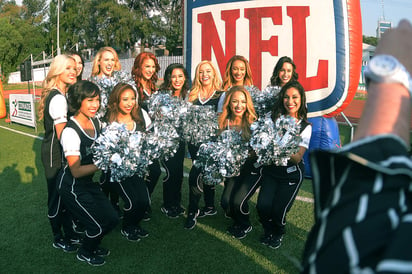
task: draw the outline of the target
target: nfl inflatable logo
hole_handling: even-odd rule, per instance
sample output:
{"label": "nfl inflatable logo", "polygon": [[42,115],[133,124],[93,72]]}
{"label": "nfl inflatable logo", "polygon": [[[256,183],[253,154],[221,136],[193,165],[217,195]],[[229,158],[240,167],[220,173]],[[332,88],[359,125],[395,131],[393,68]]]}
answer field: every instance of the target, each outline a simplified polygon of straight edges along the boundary
{"label": "nfl inflatable logo", "polygon": [[290,56],[296,64],[300,82],[304,87],[306,91],[309,113],[308,117],[313,117],[325,115],[332,116],[342,111],[353,98],[358,86],[361,71],[362,51],[362,37],[360,4],[359,0],[333,0],[327,1],[315,0],[311,1],[303,0],[282,0],[277,1],[269,0],[251,1],[185,0],[185,39],[184,44],[185,62],[189,72],[193,75],[196,65],[203,60],[210,60],[216,64],[222,76],[228,60],[234,55],[242,55],[249,60],[254,78],[254,82],[257,87],[262,88],[269,84],[272,71],[278,59],[283,56]]}

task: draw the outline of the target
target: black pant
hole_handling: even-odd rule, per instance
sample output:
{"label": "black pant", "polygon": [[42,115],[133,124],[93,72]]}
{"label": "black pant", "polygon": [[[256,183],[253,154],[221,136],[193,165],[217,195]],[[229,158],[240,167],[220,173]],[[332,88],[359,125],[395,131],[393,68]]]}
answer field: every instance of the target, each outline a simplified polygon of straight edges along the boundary
{"label": "black pant", "polygon": [[282,235],[285,233],[286,215],[290,209],[294,201],[304,177],[304,165],[302,162],[297,165],[287,166],[276,166],[272,165],[263,167],[262,174],[261,187],[258,198],[257,205],[257,209],[259,217],[266,234]]}
{"label": "black pant", "polygon": [[165,169],[166,175],[163,179],[163,204],[165,208],[178,207],[181,205],[181,192],[183,177],[183,168],[185,153],[185,142],[181,141],[177,150],[173,157],[172,157],[166,161],[161,161],[162,165]]}
{"label": "black pant", "polygon": [[136,175],[135,176],[129,177],[120,182],[110,182],[110,183],[124,201],[124,205],[123,212],[124,210],[123,221],[123,228],[136,227],[140,222],[143,218],[145,211],[149,205],[150,199],[146,184],[142,178]]}
{"label": "black pant", "polygon": [[161,174],[160,163],[159,165],[159,160],[154,160],[152,164],[150,165],[149,166],[149,172],[148,176],[145,177],[145,181],[150,195],[152,194],[159,178]]}
{"label": "black pant", "polygon": [[[63,238],[68,239],[74,235],[72,224],[72,216],[65,206],[61,201],[61,198],[58,192],[57,187],[57,174],[53,177],[47,179],[48,197],[48,217],[52,230],[54,241],[56,241]],[[63,232],[61,231],[63,227]]]}
{"label": "black pant", "polygon": [[234,225],[240,226],[246,228],[250,226],[249,213],[249,207],[248,202],[260,185],[260,181],[262,177],[261,168],[255,168],[252,161],[247,161],[244,166],[243,166],[239,176],[225,180],[225,184],[221,199],[221,205],[227,216],[231,217],[234,221]]}
{"label": "black pant", "polygon": [[58,190],[62,200],[72,215],[80,221],[80,223],[84,225],[86,230],[86,236],[82,248],[90,252],[100,243],[101,239],[117,225],[119,221],[118,215],[105,195],[101,190],[100,186],[89,179],[85,180],[80,179],[76,179],[71,175],[68,166],[59,173],[58,180]]}
{"label": "black pant", "polygon": [[[199,202],[203,192],[204,196],[205,207],[214,207],[215,201],[215,185],[209,185],[203,184],[203,181],[201,179],[201,170],[192,165],[189,175],[189,203],[188,212],[196,212],[199,208]],[[196,159],[199,146],[195,146],[188,143],[188,148],[192,159],[192,163]]]}

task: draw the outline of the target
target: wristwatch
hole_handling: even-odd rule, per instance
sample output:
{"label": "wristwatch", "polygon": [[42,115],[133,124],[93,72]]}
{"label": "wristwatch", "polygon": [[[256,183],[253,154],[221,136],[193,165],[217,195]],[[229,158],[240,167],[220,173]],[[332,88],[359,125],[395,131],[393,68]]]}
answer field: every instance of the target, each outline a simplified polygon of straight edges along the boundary
{"label": "wristwatch", "polygon": [[369,62],[367,67],[365,68],[364,73],[365,78],[366,82],[366,86],[368,86],[369,82],[372,81],[379,83],[397,83],[401,84],[406,87],[410,94],[412,99],[412,81],[410,73],[406,69],[396,58],[390,55],[385,55],[383,54],[374,56]]}

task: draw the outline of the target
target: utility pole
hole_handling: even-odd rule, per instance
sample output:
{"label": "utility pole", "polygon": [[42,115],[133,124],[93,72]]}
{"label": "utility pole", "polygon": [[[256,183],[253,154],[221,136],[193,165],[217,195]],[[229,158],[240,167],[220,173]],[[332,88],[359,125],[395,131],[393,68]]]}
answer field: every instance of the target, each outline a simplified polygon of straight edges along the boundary
{"label": "utility pole", "polygon": [[59,21],[60,9],[60,0],[58,0],[57,9],[57,55],[60,55],[61,54],[59,36],[59,23],[60,19]]}

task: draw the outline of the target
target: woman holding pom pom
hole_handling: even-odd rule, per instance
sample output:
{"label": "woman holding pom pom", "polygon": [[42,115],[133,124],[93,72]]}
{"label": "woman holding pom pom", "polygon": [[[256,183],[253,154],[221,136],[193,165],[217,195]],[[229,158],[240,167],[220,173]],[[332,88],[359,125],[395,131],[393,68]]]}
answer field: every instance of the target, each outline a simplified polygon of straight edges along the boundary
{"label": "woman holding pom pom", "polygon": [[157,91],[156,87],[156,83],[158,79],[157,73],[159,72],[160,68],[158,61],[154,54],[150,52],[143,52],[136,56],[131,73],[132,77],[135,82],[138,91],[139,97],[140,102],[143,103],[153,94]]}
{"label": "woman holding pom pom", "polygon": [[[183,177],[183,165],[185,154],[185,142],[181,140],[178,148],[173,157],[165,161],[162,161],[162,165],[165,169],[166,175],[163,179],[163,204],[161,210],[168,218],[176,218],[180,215],[184,214],[184,209],[181,205],[181,192]],[[175,63],[168,66],[165,71],[164,77],[164,81],[159,90],[162,91],[170,91],[172,96],[176,97],[184,101],[189,89],[189,84],[188,73],[182,64]]]}
{"label": "woman holding pom pom", "polygon": [[[148,236],[148,232],[141,227],[140,223],[143,218],[145,211],[150,204],[150,197],[144,179],[136,174],[131,177],[127,177],[121,181],[117,182],[104,182],[110,184],[112,189],[115,189],[124,202],[123,215],[123,222],[121,232],[129,241],[140,241],[141,238]],[[149,116],[137,103],[137,94],[135,90],[131,85],[124,83],[119,83],[114,88],[109,98],[107,110],[105,117],[105,121],[109,123],[117,122],[125,125],[127,130],[131,132],[140,131],[146,131],[146,126],[151,123]],[[104,177],[108,179],[109,175]]]}
{"label": "woman holding pom pom", "polygon": [[[204,60],[199,63],[196,68],[195,75],[192,88],[188,96],[188,101],[199,106],[213,106],[214,111],[218,112],[218,104],[221,99],[222,91],[220,91],[222,82],[213,64],[209,60]],[[201,217],[218,214],[215,205],[215,187],[211,185],[202,184],[200,177],[201,173],[200,169],[193,165],[189,174],[189,200],[188,215],[184,227],[187,229],[193,229],[197,222],[197,217]],[[194,162],[200,145],[196,146],[189,143],[188,147],[192,160]],[[205,207],[199,210],[199,202],[202,192],[204,193]]]}
{"label": "woman holding pom pom", "polygon": [[[240,55],[235,55],[231,58],[230,58],[226,66],[223,85],[223,90],[228,91],[231,87],[238,86],[244,86],[249,92],[254,91],[258,91],[258,89],[253,86],[253,78],[251,69],[248,60],[244,57]],[[222,112],[224,99],[220,100],[219,108],[220,112]],[[222,95],[223,99],[226,95],[226,92]]]}
{"label": "woman holding pom pom", "polygon": [[284,56],[279,59],[274,68],[272,75],[270,79],[270,86],[282,88],[284,85],[290,81],[297,81],[298,79],[298,75],[296,71],[296,66],[292,59],[288,56]]}
{"label": "woman holding pom pom", "polygon": [[290,209],[294,201],[304,177],[304,170],[303,155],[308,147],[311,135],[312,126],[307,122],[307,112],[305,91],[301,85],[296,81],[289,81],[284,85],[280,91],[277,103],[272,111],[272,120],[275,121],[282,115],[287,115],[293,118],[300,126],[300,136],[302,139],[298,146],[298,152],[290,156],[286,166],[272,164],[263,167],[262,172],[261,188],[258,196],[257,207],[259,218],[264,230],[264,234],[261,238],[261,243],[275,249],[280,247],[283,236],[285,234],[286,214]]}
{"label": "woman holding pom pom", "polygon": [[116,51],[111,47],[103,47],[98,50],[98,51],[93,61],[92,68],[91,77],[97,76],[99,78],[104,78],[102,77],[110,78],[113,74],[114,71],[120,71],[121,69],[121,65]]}
{"label": "woman holding pom pom", "polygon": [[[261,177],[260,168],[255,168],[253,164],[255,164],[256,156],[249,152],[249,156],[240,171],[240,175],[236,177],[226,179],[221,200],[221,205],[225,212],[227,217],[232,218],[233,224],[227,230],[234,238],[241,239],[245,237],[247,233],[251,231],[252,227],[249,218],[249,209],[248,202],[258,188]],[[257,118],[249,92],[242,86],[234,86],[227,91],[227,95],[223,107],[223,111],[219,118],[219,127],[221,132],[226,129],[233,129],[240,132],[243,140],[247,142],[249,141],[251,134],[250,126]]]}
{"label": "woman holding pom pom", "polygon": [[96,85],[88,81],[80,81],[70,87],[68,93],[69,111],[75,115],[71,117],[61,135],[61,142],[67,163],[65,167],[60,171],[57,179],[58,191],[64,203],[71,213],[76,218],[84,225],[86,232],[81,246],[77,254],[77,258],[94,266],[104,265],[105,261],[104,257],[110,254],[109,250],[99,246],[103,237],[113,229],[118,223],[119,219],[117,213],[101,190],[99,185],[93,182],[93,175],[98,170],[97,166],[93,164],[93,155],[91,151],[91,146],[98,136],[100,129],[100,122],[94,117],[98,110],[100,105],[100,90]]}
{"label": "woman holding pom pom", "polygon": [[[93,59],[91,76],[90,81],[96,84],[100,88],[101,92],[101,102],[99,111],[96,115],[96,117],[100,118],[104,117],[107,107],[107,102],[113,87],[113,80],[115,72],[120,72],[121,66],[118,56],[117,52],[111,47],[106,46],[99,49],[94,59]],[[106,185],[102,184],[101,186],[104,192],[109,198],[114,208],[118,211],[119,215],[122,214],[119,207],[119,198],[115,191],[111,189]]]}
{"label": "woman holding pom pom", "polygon": [[[143,52],[136,56],[131,72],[132,77],[136,85],[139,99],[138,103],[144,110],[148,111],[146,101],[157,91],[156,87],[156,83],[158,79],[157,74],[160,68],[158,61],[154,54],[150,52]],[[155,160],[150,167],[149,175],[145,179],[150,195],[153,193],[155,187],[160,176],[161,172],[159,161]],[[146,220],[150,220],[151,214],[151,208],[149,207],[146,212],[144,219]]]}
{"label": "woman holding pom pom", "polygon": [[251,95],[254,101],[255,108],[259,116],[262,117],[271,111],[277,100],[277,96],[280,90],[287,82],[292,81],[298,81],[298,75],[296,72],[296,66],[291,58],[286,56],[284,56],[279,59],[274,68],[272,75],[270,79],[270,84],[264,89],[259,93],[255,93]]}
{"label": "woman holding pom pom", "polygon": [[39,105],[39,117],[44,120],[45,135],[41,147],[41,157],[45,172],[47,182],[48,198],[48,216],[54,238],[53,247],[61,249],[66,252],[75,252],[78,248],[72,244],[76,238],[71,223],[71,217],[60,201],[60,197],[57,191],[56,184],[56,178],[61,167],[63,158],[61,146],[59,142],[63,130],[67,122],[67,115],[68,109],[66,95],[68,87],[76,82],[76,64],[74,59],[68,55],[63,54],[56,56],[51,64],[46,78],[43,84],[44,88],[41,97]]}

